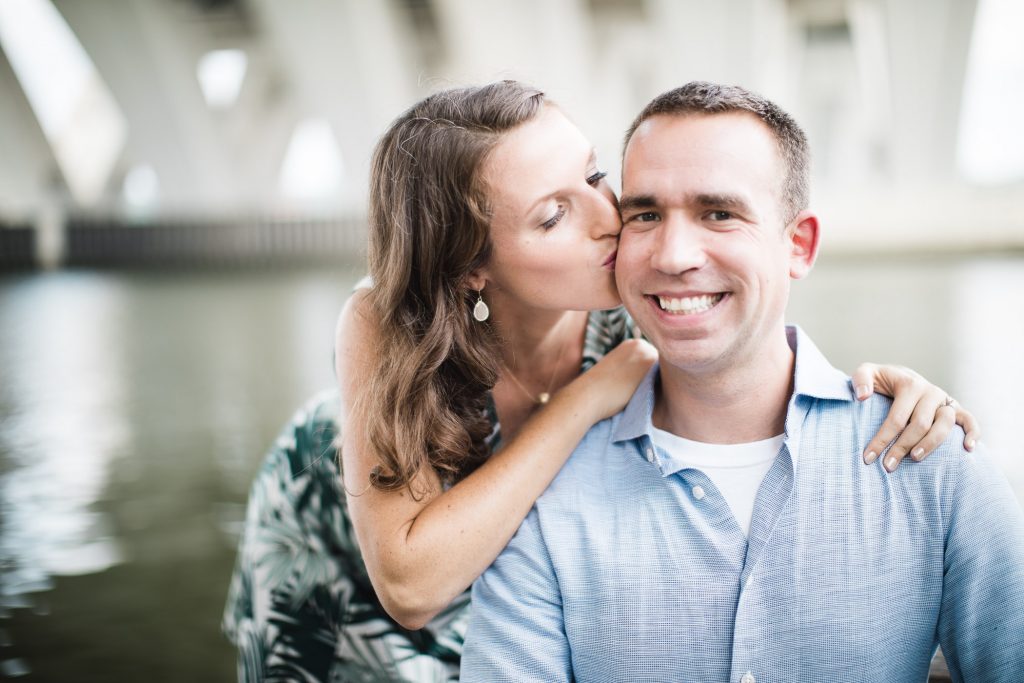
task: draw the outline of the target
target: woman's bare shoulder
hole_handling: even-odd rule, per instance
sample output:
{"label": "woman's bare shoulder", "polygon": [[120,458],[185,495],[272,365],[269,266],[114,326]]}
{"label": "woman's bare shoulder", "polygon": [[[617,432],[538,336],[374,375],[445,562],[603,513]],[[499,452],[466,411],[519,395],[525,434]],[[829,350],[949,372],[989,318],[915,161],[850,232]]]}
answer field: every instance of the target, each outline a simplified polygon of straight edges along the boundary
{"label": "woman's bare shoulder", "polygon": [[379,330],[379,325],[370,300],[370,289],[356,289],[351,294],[341,309],[336,326],[335,335],[336,343],[356,341],[365,334],[377,334]]}
{"label": "woman's bare shoulder", "polygon": [[350,296],[342,308],[336,324],[334,344],[334,352],[336,376],[344,391],[346,384],[359,381],[359,377],[366,371],[373,358],[373,353],[380,335],[379,322],[373,310],[369,297],[370,289],[356,289]]}

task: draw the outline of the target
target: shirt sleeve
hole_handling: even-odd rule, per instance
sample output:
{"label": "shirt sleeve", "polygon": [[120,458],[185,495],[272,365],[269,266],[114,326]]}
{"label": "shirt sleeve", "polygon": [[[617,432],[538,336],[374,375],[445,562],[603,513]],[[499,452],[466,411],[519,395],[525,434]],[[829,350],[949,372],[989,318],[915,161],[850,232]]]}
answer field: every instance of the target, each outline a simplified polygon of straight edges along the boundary
{"label": "shirt sleeve", "polygon": [[473,586],[470,621],[461,664],[461,681],[512,682],[534,681],[555,682],[573,680],[569,645],[565,634],[561,597],[552,563],[540,529],[537,508],[533,508],[508,546]]}
{"label": "shirt sleeve", "polygon": [[940,643],[954,681],[988,682],[1016,679],[1024,669],[1024,514],[1008,483],[980,447],[974,454],[961,453],[946,539],[943,593],[938,629]]}

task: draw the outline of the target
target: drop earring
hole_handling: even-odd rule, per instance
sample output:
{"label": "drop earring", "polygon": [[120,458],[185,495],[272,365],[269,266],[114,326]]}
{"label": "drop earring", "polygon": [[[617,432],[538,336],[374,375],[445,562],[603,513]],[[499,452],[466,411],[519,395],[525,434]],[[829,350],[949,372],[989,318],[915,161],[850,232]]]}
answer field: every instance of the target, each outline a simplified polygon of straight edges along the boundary
{"label": "drop earring", "polygon": [[478,298],[472,310],[472,314],[475,319],[480,322],[486,321],[489,317],[489,308],[482,298],[482,290],[478,290]]}

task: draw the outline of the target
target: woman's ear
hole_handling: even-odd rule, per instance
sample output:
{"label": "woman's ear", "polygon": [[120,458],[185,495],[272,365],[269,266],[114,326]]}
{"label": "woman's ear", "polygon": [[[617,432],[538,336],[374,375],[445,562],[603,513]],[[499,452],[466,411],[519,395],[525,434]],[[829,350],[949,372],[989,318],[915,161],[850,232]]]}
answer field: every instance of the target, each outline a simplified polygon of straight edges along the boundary
{"label": "woman's ear", "polygon": [[487,280],[485,270],[482,268],[477,268],[472,271],[466,276],[465,283],[471,289],[478,292],[484,290]]}
{"label": "woman's ear", "polygon": [[790,277],[794,279],[801,279],[808,275],[816,260],[819,248],[820,230],[818,219],[816,215],[809,211],[801,211],[785,229],[790,243]]}

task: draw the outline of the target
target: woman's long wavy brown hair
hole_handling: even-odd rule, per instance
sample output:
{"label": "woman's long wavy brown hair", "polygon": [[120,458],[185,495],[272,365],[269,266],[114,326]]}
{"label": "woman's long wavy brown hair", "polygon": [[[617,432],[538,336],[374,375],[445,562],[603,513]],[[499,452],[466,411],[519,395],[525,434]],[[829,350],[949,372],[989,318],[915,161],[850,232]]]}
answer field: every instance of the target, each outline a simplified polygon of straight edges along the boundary
{"label": "woman's long wavy brown hair", "polygon": [[473,320],[470,312],[478,294],[466,282],[473,270],[487,263],[491,249],[482,164],[504,134],[536,116],[545,101],[542,92],[511,80],[482,86],[445,90],[423,99],[394,121],[377,145],[373,156],[370,185],[368,261],[373,284],[367,299],[381,331],[370,382],[356,406],[380,463],[371,473],[370,485],[385,491],[408,487],[425,467],[433,468],[445,486],[453,483],[480,464],[489,455],[485,439],[492,429],[487,413],[487,394],[497,381],[500,364],[497,344],[490,326]]}

